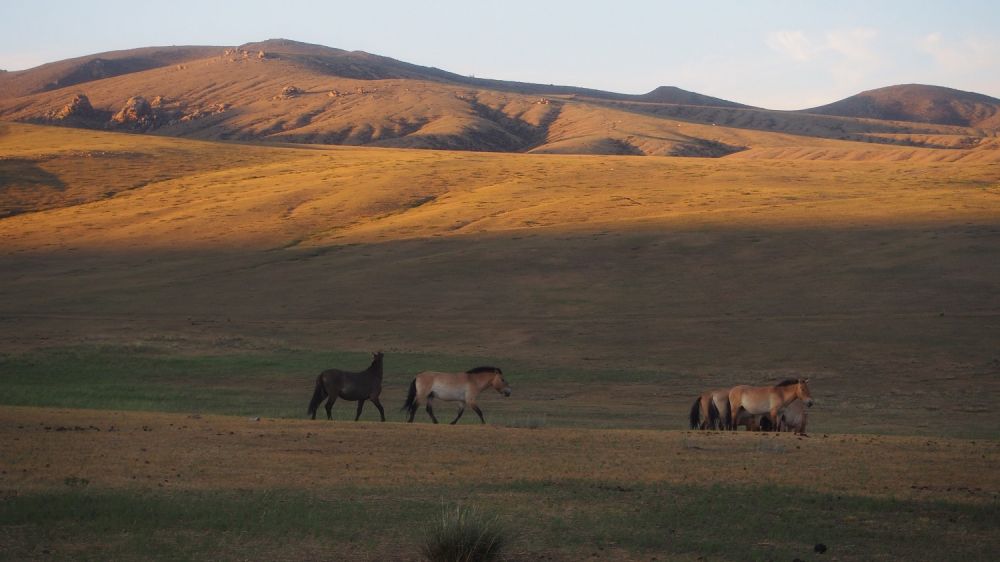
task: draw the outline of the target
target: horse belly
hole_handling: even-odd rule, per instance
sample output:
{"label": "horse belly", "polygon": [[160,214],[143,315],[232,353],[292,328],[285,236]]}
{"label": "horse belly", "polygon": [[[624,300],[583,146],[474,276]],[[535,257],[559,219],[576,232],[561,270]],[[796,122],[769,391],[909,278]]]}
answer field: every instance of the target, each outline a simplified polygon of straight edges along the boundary
{"label": "horse belly", "polygon": [[770,413],[771,407],[771,402],[768,396],[761,397],[745,394],[741,402],[741,405],[748,413],[756,415]]}
{"label": "horse belly", "polygon": [[466,396],[465,388],[441,384],[434,384],[432,390],[434,397],[446,401],[464,401]]}
{"label": "horse belly", "polygon": [[373,390],[369,384],[362,384],[356,381],[344,381],[338,393],[338,397],[345,400],[354,401],[365,399],[369,397]]}

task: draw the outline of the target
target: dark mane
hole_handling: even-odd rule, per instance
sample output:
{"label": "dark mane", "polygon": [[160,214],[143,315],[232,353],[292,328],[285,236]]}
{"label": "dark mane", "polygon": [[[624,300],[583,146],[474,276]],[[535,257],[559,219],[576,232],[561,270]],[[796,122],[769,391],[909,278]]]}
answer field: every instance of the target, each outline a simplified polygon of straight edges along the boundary
{"label": "dark mane", "polygon": [[795,378],[797,379],[786,379],[780,382],[775,385],[777,387],[794,385],[799,383],[799,379]]}
{"label": "dark mane", "polygon": [[473,374],[485,372],[494,372],[498,373],[502,375],[501,369],[495,367],[489,366],[479,366],[466,371],[466,374]]}

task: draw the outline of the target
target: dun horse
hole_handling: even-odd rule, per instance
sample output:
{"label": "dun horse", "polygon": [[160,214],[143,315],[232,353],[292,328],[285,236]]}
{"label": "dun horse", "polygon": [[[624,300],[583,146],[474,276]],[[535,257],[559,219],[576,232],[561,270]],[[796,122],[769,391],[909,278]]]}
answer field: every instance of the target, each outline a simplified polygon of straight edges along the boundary
{"label": "dun horse", "polygon": [[704,392],[700,395],[696,399],[691,408],[689,419],[691,429],[722,429],[722,425],[721,412],[728,410],[728,398],[729,388],[712,390]]}
{"label": "dun horse", "polygon": [[348,372],[337,369],[330,369],[322,372],[317,378],[313,396],[308,408],[308,413],[314,420],[319,405],[324,398],[328,398],[325,407],[328,419],[332,419],[332,408],[337,398],[358,402],[355,422],[360,418],[365,400],[370,400],[378,409],[381,417],[381,421],[385,421],[384,409],[380,402],[379,397],[382,390],[383,368],[383,352],[373,353],[373,359],[371,365],[365,370],[361,372]]}
{"label": "dun horse", "polygon": [[742,408],[750,415],[768,414],[772,429],[777,429],[779,425],[779,412],[794,400],[799,399],[803,401],[806,406],[812,406],[813,402],[807,384],[808,379],[787,379],[774,386],[753,387],[745,385],[733,387],[729,393],[729,408],[726,413],[726,427],[734,430]]}
{"label": "dun horse", "polygon": [[455,425],[462,416],[466,407],[471,407],[479,417],[482,423],[485,423],[483,415],[476,402],[477,396],[489,386],[505,396],[510,396],[512,390],[503,377],[501,369],[494,367],[476,367],[464,373],[423,372],[418,374],[411,383],[406,401],[402,409],[409,412],[408,422],[413,422],[415,414],[420,404],[424,403],[428,414],[435,423],[439,423],[433,412],[432,401],[436,398],[446,401],[458,401],[462,403],[454,420],[450,423]]}

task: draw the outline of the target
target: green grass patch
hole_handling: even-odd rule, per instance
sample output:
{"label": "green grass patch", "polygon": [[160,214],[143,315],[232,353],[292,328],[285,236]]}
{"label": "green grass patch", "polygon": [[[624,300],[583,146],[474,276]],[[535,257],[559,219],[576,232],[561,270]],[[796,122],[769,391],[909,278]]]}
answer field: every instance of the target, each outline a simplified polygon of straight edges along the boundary
{"label": "green grass patch", "polygon": [[452,509],[456,502],[495,514],[510,540],[508,553],[516,559],[610,557],[615,551],[636,558],[694,559],[702,555],[717,560],[815,560],[814,546],[821,543],[827,547],[826,557],[842,560],[992,560],[998,548],[998,506],[923,502],[822,494],[782,487],[695,486],[652,484],[634,486],[616,482],[554,480],[456,488],[442,486],[420,489],[362,488],[343,483],[310,493],[298,490],[183,492],[162,493],[95,490],[69,487],[64,491],[19,494],[0,501],[0,556],[9,560],[48,557],[55,559],[371,559],[381,557],[412,558],[438,527],[442,509]]}
{"label": "green grass patch", "polygon": [[[363,370],[371,362],[369,353],[295,350],[211,355],[181,355],[146,346],[83,346],[39,350],[21,354],[0,354],[0,404],[8,405],[225,414],[291,418],[303,417],[314,387],[316,375],[325,369],[334,367],[349,370]],[[516,390],[519,383],[564,381],[583,382],[600,377],[612,376],[623,381],[638,381],[650,374],[604,374],[541,368],[495,358],[406,353],[389,353],[386,358],[385,377],[387,410],[394,410],[414,374],[423,370],[462,371],[478,365],[497,365],[502,367]],[[354,403],[340,403],[333,408],[336,419],[354,419]],[[375,411],[369,404],[365,410]]]}

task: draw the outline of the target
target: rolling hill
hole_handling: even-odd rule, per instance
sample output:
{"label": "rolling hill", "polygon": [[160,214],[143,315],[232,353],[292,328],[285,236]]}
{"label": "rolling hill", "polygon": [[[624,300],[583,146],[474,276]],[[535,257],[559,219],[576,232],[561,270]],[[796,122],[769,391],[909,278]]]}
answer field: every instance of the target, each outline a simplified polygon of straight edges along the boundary
{"label": "rolling hill", "polygon": [[810,113],[872,119],[928,123],[966,127],[1000,128],[1000,100],[980,94],[941,87],[916,84],[907,84],[866,91],[837,102],[804,111]]}
{"label": "rolling hill", "polygon": [[[969,150],[992,146],[984,127],[992,123],[987,117],[916,122],[874,120],[871,115],[819,108],[809,112],[769,111],[666,86],[641,95],[628,95],[580,88],[472,78],[375,55],[278,39],[234,47],[160,47],[94,55],[0,75],[0,119],[211,140],[257,141],[506,152],[724,157],[730,155],[854,159],[886,156],[876,145],[956,149],[947,159],[966,158]],[[971,113],[985,117],[989,106],[985,102]],[[996,150],[990,150],[976,158],[993,158]]]}

